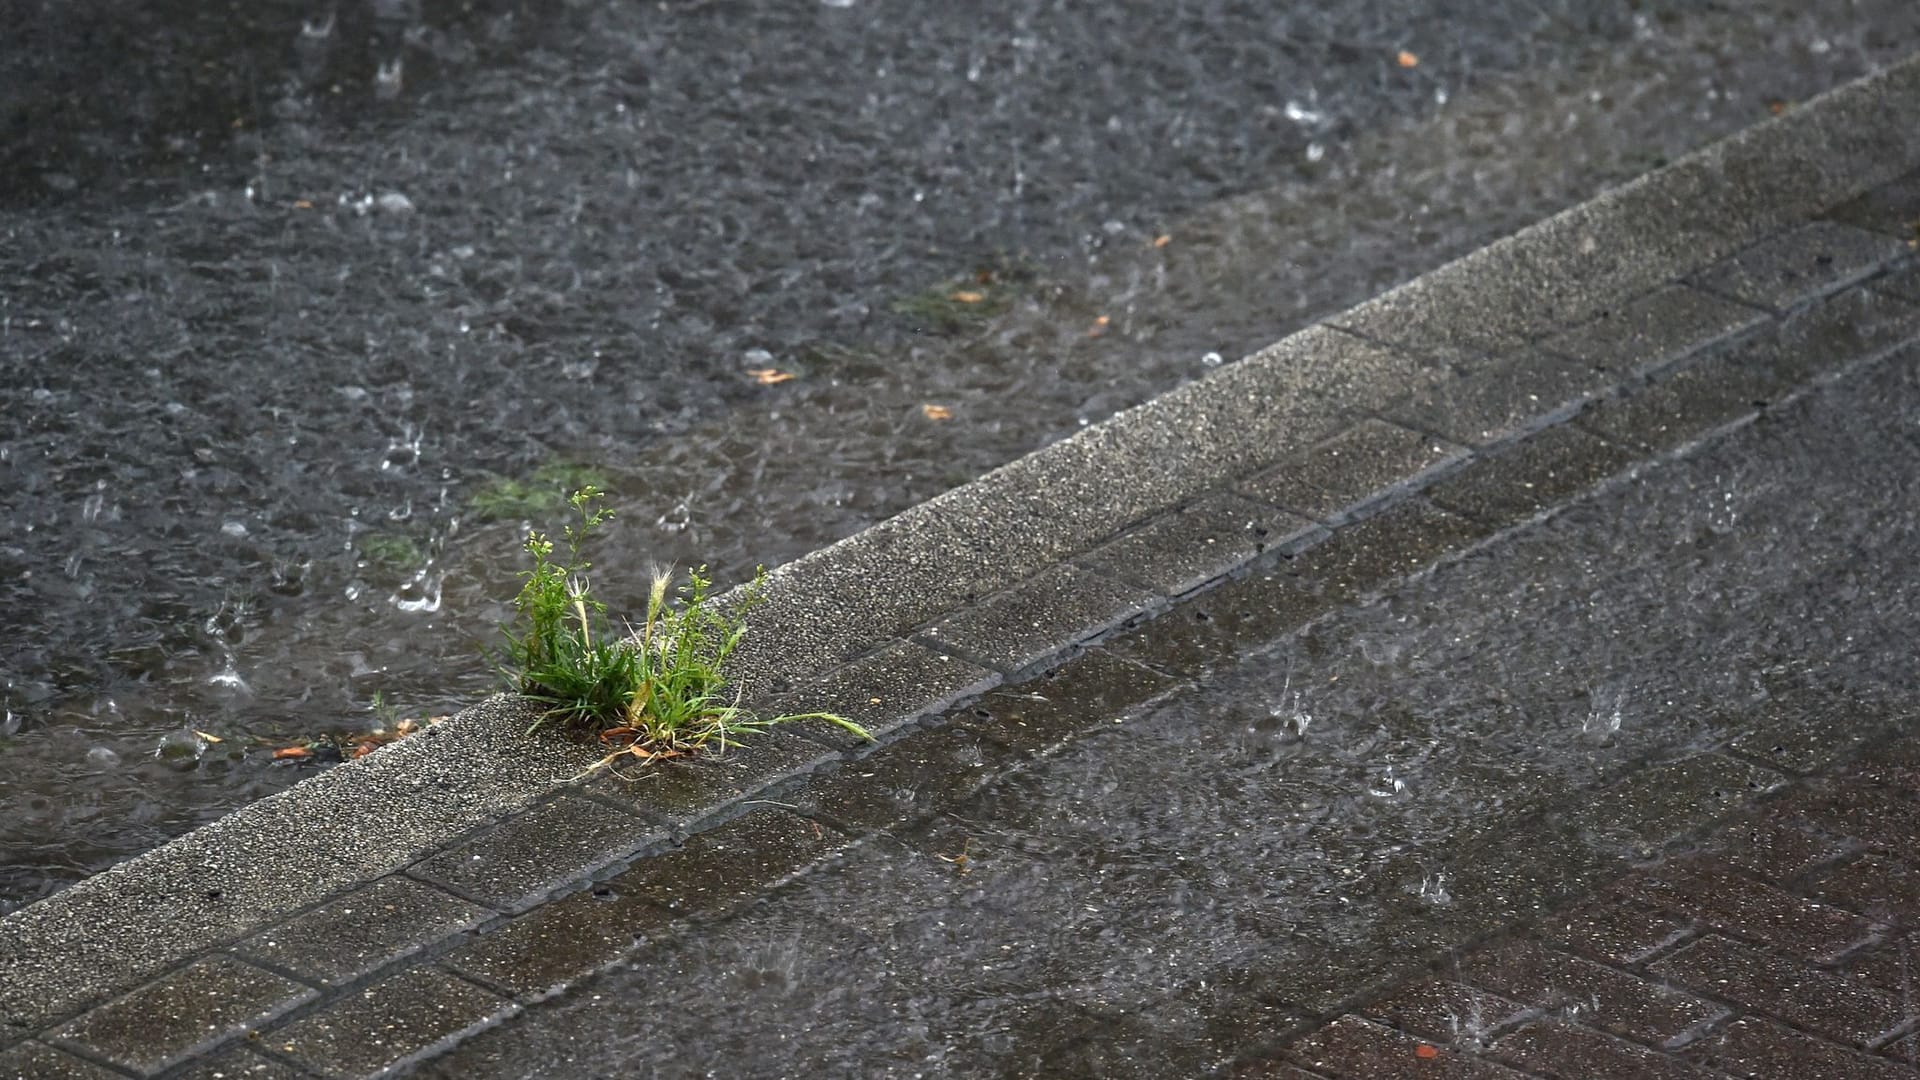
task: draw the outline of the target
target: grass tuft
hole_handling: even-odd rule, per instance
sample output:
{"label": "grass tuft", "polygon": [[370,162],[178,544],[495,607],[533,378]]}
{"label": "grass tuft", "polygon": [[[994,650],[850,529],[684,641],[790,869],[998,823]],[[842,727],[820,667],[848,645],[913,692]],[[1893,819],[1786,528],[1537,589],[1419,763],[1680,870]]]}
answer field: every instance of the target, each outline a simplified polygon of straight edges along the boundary
{"label": "grass tuft", "polygon": [[737,693],[729,692],[724,666],[747,632],[745,615],[760,599],[764,570],[729,610],[716,606],[704,568],[688,571],[686,583],[676,588],[669,572],[653,576],[641,625],[617,634],[603,604],[592,595],[580,549],[586,537],[613,517],[601,504],[604,493],[590,484],[575,491],[567,501],[579,520],[564,528],[565,557],[556,561],[554,544],[544,533],[530,533],[523,547],[533,561],[515,603],[517,623],[506,629],[504,674],[518,691],[546,707],[530,731],[551,723],[619,747],[599,764],[608,766],[624,755],[648,761],[725,750],[743,735],[763,732],[781,722],[813,718],[833,723],[863,738],[872,738],[861,726],[835,714],[815,713],[760,717],[740,706]]}

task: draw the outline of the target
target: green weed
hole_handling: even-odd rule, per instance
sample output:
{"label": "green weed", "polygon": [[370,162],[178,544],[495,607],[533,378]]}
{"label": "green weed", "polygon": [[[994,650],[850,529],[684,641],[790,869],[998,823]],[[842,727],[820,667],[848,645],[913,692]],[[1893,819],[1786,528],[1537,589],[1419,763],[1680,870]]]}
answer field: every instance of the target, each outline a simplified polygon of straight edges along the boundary
{"label": "green weed", "polygon": [[982,323],[1006,311],[1031,283],[1027,274],[1013,269],[983,268],[972,275],[948,280],[915,294],[895,300],[890,306],[891,311],[916,323],[922,331],[951,334]]}
{"label": "green weed", "polygon": [[530,533],[523,547],[533,561],[515,603],[518,623],[504,631],[507,643],[503,673],[520,693],[545,706],[532,731],[550,722],[621,747],[602,761],[603,766],[624,755],[649,760],[727,749],[743,734],[758,733],[784,721],[818,718],[864,737],[872,736],[845,717],[820,712],[762,718],[739,706],[738,695],[728,691],[725,664],[747,632],[745,616],[760,596],[765,574],[758,576],[739,601],[724,609],[716,604],[705,568],[689,571],[686,583],[675,590],[669,572],[653,576],[641,625],[616,634],[604,604],[592,596],[580,547],[588,535],[611,519],[600,490],[588,484],[567,500],[579,520],[564,528],[565,558],[555,561],[555,545],[544,533]]}
{"label": "green weed", "polygon": [[359,556],[368,567],[387,575],[396,576],[407,574],[427,564],[427,553],[414,538],[402,534],[374,532],[359,537],[356,546]]}
{"label": "green weed", "polygon": [[550,461],[540,466],[525,480],[499,476],[492,477],[468,498],[469,512],[479,521],[522,520],[544,516],[560,511],[567,506],[569,493],[590,487],[603,491],[609,484],[606,475],[594,466],[566,461]]}

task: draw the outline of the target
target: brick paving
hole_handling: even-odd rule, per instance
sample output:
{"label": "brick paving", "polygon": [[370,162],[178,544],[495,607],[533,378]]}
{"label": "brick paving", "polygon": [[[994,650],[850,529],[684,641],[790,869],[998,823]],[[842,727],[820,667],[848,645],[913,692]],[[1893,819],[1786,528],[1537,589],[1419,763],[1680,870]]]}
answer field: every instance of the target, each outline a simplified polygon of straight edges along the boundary
{"label": "brick paving", "polygon": [[1920,1076],[1914,1033],[1920,1028],[1920,940],[1913,935],[1920,909],[1919,834],[1911,834],[1898,855],[1886,851],[1889,821],[1904,822],[1920,808],[1910,763],[1920,755],[1920,736],[1908,735],[1840,768],[1762,801],[1715,828],[1693,850],[1629,872],[1539,924],[1449,958],[1444,970],[1398,987],[1272,1049],[1246,1056],[1233,1075],[1280,1077],[1282,1064],[1302,1075],[1357,1080],[1379,1077],[1697,1078],[1733,1076],[1790,1080],[1914,1080]]}

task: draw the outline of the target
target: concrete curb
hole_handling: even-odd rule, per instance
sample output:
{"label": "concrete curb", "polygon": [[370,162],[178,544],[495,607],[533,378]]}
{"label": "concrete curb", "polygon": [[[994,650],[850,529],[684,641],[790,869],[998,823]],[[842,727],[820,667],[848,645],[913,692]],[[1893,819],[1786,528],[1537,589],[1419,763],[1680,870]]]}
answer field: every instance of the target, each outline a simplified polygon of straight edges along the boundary
{"label": "concrete curb", "polygon": [[[1316,546],[1292,571],[1311,583],[1312,604],[1337,603],[1578,489],[1515,490],[1512,470],[1578,479],[1752,415],[1753,403],[1920,337],[1910,250],[1911,172],[1920,166],[1920,57],[1915,57],[1587,203],[773,573],[736,671],[754,703],[846,711],[889,738],[958,702],[1057,665],[1097,639],[1251,565]],[[312,1041],[342,1037],[310,1003],[462,926],[494,925],[592,877],[701,834],[674,854],[729,844],[763,854],[771,867],[845,845],[846,836],[775,842],[792,815],[740,814],[754,796],[859,752],[834,729],[801,726],[727,758],[668,769],[643,786],[606,777],[570,784],[595,757],[590,749],[524,733],[533,716],[524,704],[504,697],[261,802],[0,920],[0,1056],[73,1053],[143,1075],[157,1074],[283,1014]],[[344,893],[383,878],[430,915],[365,964],[330,979],[307,963],[277,959],[258,934],[293,917],[325,920]],[[457,972],[415,967],[364,992],[393,999],[398,978],[430,982],[452,1011],[422,1019],[414,1048],[368,1065],[384,1070],[501,1014],[511,977],[450,961]],[[889,816],[843,769],[808,792],[838,804],[817,816],[856,832]],[[947,728],[907,741],[888,768],[954,769],[973,734]],[[192,1017],[193,1038],[153,1033],[165,1009],[124,1005],[181,996],[226,1003],[215,1022]],[[1001,744],[1032,753],[1065,730],[992,731]],[[1224,658],[1233,637],[1195,638],[1191,671]],[[1431,496],[1372,514],[1382,501],[1432,482]],[[1761,346],[1717,351],[1714,344],[1758,332]]]}

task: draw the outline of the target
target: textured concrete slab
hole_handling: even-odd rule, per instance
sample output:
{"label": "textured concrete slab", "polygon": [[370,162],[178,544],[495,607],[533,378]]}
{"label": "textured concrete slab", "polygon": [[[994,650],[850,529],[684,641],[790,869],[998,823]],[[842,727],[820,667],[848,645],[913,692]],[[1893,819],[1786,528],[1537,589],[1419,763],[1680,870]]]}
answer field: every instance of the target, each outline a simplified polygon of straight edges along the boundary
{"label": "textured concrete slab", "polygon": [[1436,505],[1499,528],[1515,524],[1556,505],[1623,471],[1636,458],[1632,452],[1571,426],[1562,426],[1543,431],[1477,460],[1428,487],[1423,494]]}
{"label": "textured concrete slab", "polygon": [[1909,253],[1904,242],[1887,236],[1829,221],[1816,221],[1765,240],[1694,277],[1692,285],[1753,305],[1782,312],[1868,278]]}
{"label": "textured concrete slab", "polygon": [[1641,450],[1665,450],[1684,445],[1719,428],[1751,418],[1789,386],[1761,369],[1744,365],[1723,354],[1591,407],[1577,421],[1582,427],[1612,441]]}
{"label": "textured concrete slab", "polygon": [[532,905],[563,884],[591,874],[603,866],[665,843],[669,837],[666,828],[594,800],[567,795],[533,806],[530,810],[415,865],[408,872],[503,911],[516,911]]}
{"label": "textured concrete slab", "polygon": [[1618,375],[1579,361],[1563,361],[1532,355],[1521,355],[1487,364],[1461,377],[1434,386],[1389,407],[1387,415],[1410,426],[1437,433],[1461,444],[1490,447],[1566,418],[1592,396],[1617,384]]}
{"label": "textured concrete slab", "polygon": [[324,985],[342,985],[412,953],[427,944],[492,918],[493,911],[405,877],[385,877],[240,943],[233,950],[243,957],[296,973],[308,981]]}
{"label": "textured concrete slab", "polygon": [[[1340,522],[1357,506],[1462,458],[1466,448],[1430,433],[1376,419],[1366,419],[1319,445],[1241,483],[1238,489],[1251,496],[1324,522]],[[1458,380],[1448,377],[1429,381],[1427,393]]]}
{"label": "textured concrete slab", "polygon": [[1287,550],[1324,531],[1304,518],[1232,495],[1215,495],[1157,518],[1080,558],[1080,564],[1106,576],[1144,586],[1167,598],[1175,599],[1233,572],[1267,550]]}
{"label": "textured concrete slab", "polygon": [[267,1057],[250,1047],[239,1046],[196,1065],[192,1068],[175,1076],[172,1080],[308,1080],[308,1075],[294,1067]]}
{"label": "textured concrete slab", "polygon": [[[910,641],[895,641],[868,656],[836,670],[820,681],[808,684],[771,706],[770,711],[828,712],[843,716],[864,727],[877,740],[924,716],[941,712],[956,702],[985,692],[1000,684],[1001,674]],[[783,729],[843,751],[861,748],[863,741],[842,727],[819,719],[791,723]]]}
{"label": "textured concrete slab", "polygon": [[1120,724],[1132,710],[1175,687],[1178,681],[1135,662],[1124,660],[1103,648],[1088,652],[1030,682],[983,698],[965,723],[1023,753],[1042,754],[1057,748],[1077,733],[1101,724]]}
{"label": "textured concrete slab", "polygon": [[151,1075],[317,996],[312,988],[229,957],[215,955],[195,963],[133,993],[98,1007],[57,1030],[56,1038],[95,1057],[143,1075]]}
{"label": "textured concrete slab", "polygon": [[1920,241],[1920,172],[1913,172],[1874,188],[1832,209],[1823,215],[1826,219],[1880,232],[1913,246]]}
{"label": "textured concrete slab", "polygon": [[120,1080],[124,1075],[39,1042],[24,1042],[0,1051],[0,1078],[7,1080]]}
{"label": "textured concrete slab", "polygon": [[471,983],[432,968],[416,968],[382,981],[302,1019],[275,1034],[268,1046],[316,1075],[343,1080],[380,1075],[513,1011],[513,1005]]}
{"label": "textured concrete slab", "polygon": [[225,944],[299,909],[403,866],[471,827],[525,805],[594,760],[591,750],[559,741],[525,736],[535,713],[524,705],[498,697],[345,767],[332,770],[0,920],[0,1022],[9,1032],[30,1028],[139,983],[212,945]]}
{"label": "textured concrete slab", "polygon": [[724,817],[724,811],[767,787],[810,772],[839,756],[808,739],[777,729],[765,734],[748,736],[743,744],[688,760],[665,762],[663,767],[630,763],[599,772],[583,784],[584,789],[633,810],[678,832],[709,818]]}
{"label": "textured concrete slab", "polygon": [[1541,342],[1542,350],[1628,375],[1642,375],[1659,370],[1699,348],[1756,326],[1766,317],[1760,309],[1725,299],[1682,284],[1662,287],[1601,314],[1587,323]]}
{"label": "textured concrete slab", "polygon": [[1147,591],[1064,564],[1035,577],[1020,588],[988,598],[972,608],[934,624],[923,633],[923,641],[1006,673],[1019,673],[1148,611],[1159,599]]}

